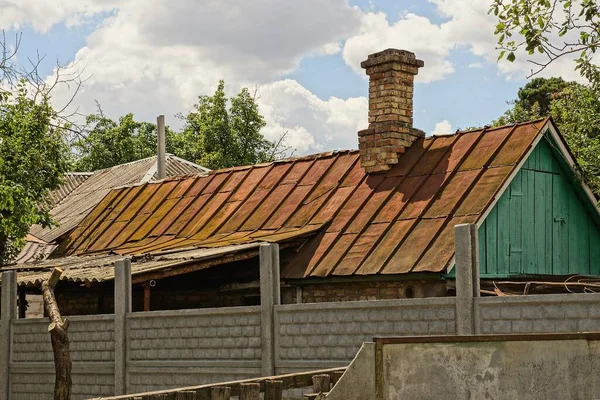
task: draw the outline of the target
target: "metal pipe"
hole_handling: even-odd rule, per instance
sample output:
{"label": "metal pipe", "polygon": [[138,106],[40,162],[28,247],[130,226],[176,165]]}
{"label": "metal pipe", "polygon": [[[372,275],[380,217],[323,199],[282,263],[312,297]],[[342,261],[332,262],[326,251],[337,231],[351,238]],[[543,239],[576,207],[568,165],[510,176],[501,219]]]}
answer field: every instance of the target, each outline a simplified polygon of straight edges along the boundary
{"label": "metal pipe", "polygon": [[157,166],[158,180],[166,178],[166,163],[165,140],[165,130],[164,115],[159,115],[157,119],[157,131],[158,129],[157,139],[158,143]]}

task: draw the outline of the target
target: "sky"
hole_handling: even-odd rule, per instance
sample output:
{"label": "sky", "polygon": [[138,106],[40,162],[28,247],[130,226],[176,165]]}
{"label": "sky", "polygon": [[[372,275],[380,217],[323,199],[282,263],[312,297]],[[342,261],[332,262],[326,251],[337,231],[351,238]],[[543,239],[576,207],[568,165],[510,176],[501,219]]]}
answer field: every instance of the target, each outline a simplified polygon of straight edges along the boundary
{"label": "sky", "polygon": [[[232,96],[243,87],[258,88],[260,111],[268,122],[263,132],[268,139],[277,140],[285,131],[288,145],[301,154],[357,147],[357,131],[367,127],[368,80],[359,64],[370,54],[390,47],[412,51],[426,63],[417,76],[414,98],[414,126],[430,134],[442,134],[488,123],[506,110],[531,69],[525,57],[518,57],[515,63],[498,62],[493,17],[487,14],[490,0],[123,0],[4,0],[0,8],[0,28],[4,29],[9,45],[17,34],[22,35],[16,63],[23,66],[38,54],[45,56],[39,72],[50,81],[55,77],[57,61],[81,72],[86,79],[70,107],[83,114],[94,113],[98,101],[106,115],[115,118],[130,112],[139,120],[156,121],[157,115],[164,114],[168,124],[176,128],[182,124],[175,115],[191,110],[199,95],[213,94],[219,79],[225,79],[227,93]],[[575,79],[572,65],[561,61],[546,69],[545,74]],[[61,109],[72,96],[73,87],[59,86],[53,92],[54,107]]]}

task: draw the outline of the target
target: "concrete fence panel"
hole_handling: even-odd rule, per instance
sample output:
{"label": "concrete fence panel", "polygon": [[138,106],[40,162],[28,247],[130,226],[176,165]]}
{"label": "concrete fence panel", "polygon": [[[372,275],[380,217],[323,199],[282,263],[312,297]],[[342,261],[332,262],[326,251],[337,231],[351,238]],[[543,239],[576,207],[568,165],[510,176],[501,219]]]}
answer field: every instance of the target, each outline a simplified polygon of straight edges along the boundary
{"label": "concrete fence panel", "polygon": [[353,359],[363,342],[371,341],[374,336],[397,335],[429,335],[454,334],[456,329],[455,322],[455,298],[430,298],[428,299],[409,299],[378,301],[285,305],[275,306],[275,332],[276,370],[278,374],[310,369],[327,368],[347,365]]}

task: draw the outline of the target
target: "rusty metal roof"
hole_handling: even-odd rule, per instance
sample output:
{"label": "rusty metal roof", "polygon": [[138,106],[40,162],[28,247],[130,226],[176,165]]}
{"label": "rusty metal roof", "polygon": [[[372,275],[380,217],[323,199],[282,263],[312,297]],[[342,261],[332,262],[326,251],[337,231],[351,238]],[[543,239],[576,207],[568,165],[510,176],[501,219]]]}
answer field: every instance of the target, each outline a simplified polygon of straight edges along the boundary
{"label": "rusty metal roof", "polygon": [[[157,170],[156,156],[151,157],[97,171],[93,173],[52,208],[51,213],[54,219],[60,225],[50,228],[43,228],[38,225],[33,225],[29,233],[47,242],[52,242],[75,228],[86,216],[112,189],[123,186],[144,183],[153,180]],[[210,170],[172,155],[167,155],[166,162],[166,171],[168,176],[199,174],[205,174]]]}
{"label": "rusty metal roof", "polygon": [[477,221],[493,201],[499,190],[528,151],[546,123],[545,120],[511,126],[458,133],[454,135],[421,139],[415,142],[400,159],[399,163],[385,174],[367,175],[361,167],[357,150],[327,153],[266,164],[214,171],[207,176],[168,179],[161,182],[112,190],[62,243],[54,254],[68,256],[113,253],[124,255],[138,255],[151,252],[192,247],[218,247],[262,241],[280,242],[303,235],[314,234],[283,270],[282,277],[291,278],[387,274],[399,274],[417,271],[444,272],[455,254],[453,225]]}

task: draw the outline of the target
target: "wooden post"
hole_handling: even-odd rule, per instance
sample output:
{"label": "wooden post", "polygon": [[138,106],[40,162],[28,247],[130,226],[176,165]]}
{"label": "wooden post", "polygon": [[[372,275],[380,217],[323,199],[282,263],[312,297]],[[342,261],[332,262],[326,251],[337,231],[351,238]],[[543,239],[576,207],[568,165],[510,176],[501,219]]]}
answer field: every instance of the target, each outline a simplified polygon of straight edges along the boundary
{"label": "wooden post", "polygon": [[211,387],[211,400],[230,400],[231,394],[231,387],[226,387],[219,386],[215,387]]}
{"label": "wooden post", "polygon": [[18,318],[21,319],[25,319],[26,317],[26,296],[25,289],[24,287],[20,287],[18,291],[18,298],[19,302],[18,309]]}
{"label": "wooden post", "polygon": [[240,386],[240,393],[239,400],[260,400],[260,383],[241,383]]}
{"label": "wooden post", "polygon": [[42,282],[42,291],[44,300],[44,304],[50,323],[48,330],[50,334],[54,356],[55,374],[54,400],[70,400],[71,396],[72,382],[71,376],[72,362],[70,352],[70,345],[67,333],[69,325],[69,319],[62,319],[54,294],[54,287],[59,280],[63,270],[55,267],[49,280]]}
{"label": "wooden post", "polygon": [[143,310],[146,311],[150,311],[151,307],[151,288],[149,283],[147,283],[143,285],[144,290],[143,293]]}
{"label": "wooden post", "polygon": [[283,381],[277,380],[266,380],[265,383],[265,391],[264,400],[282,400],[283,388]]}
{"label": "wooden post", "polygon": [[340,380],[344,373],[344,371],[335,371],[333,372],[332,383],[333,385],[338,384],[336,383]]}
{"label": "wooden post", "polygon": [[320,375],[315,375],[312,377],[314,394],[315,393],[328,393],[330,390],[330,375],[328,374],[318,374]]}

